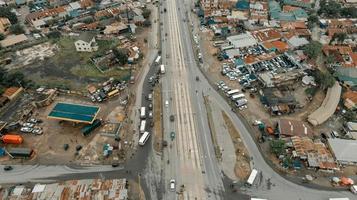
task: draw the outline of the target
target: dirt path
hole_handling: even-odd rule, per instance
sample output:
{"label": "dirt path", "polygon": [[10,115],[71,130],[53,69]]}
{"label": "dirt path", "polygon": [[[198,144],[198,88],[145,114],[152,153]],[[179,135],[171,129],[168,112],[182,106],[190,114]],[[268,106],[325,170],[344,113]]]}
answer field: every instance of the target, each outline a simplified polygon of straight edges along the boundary
{"label": "dirt path", "polygon": [[159,87],[155,87],[154,92],[154,103],[153,108],[154,126],[154,130],[153,128],[154,134],[154,150],[157,152],[161,152],[162,148],[162,140],[163,136],[162,127],[162,104],[161,89],[161,85],[157,86]]}
{"label": "dirt path", "polygon": [[246,149],[244,144],[241,139],[239,133],[235,128],[232,121],[229,118],[226,113],[222,111],[223,118],[225,122],[226,126],[231,137],[235,148],[236,156],[235,172],[236,176],[242,180],[246,179],[249,176],[250,172],[250,157]]}
{"label": "dirt path", "polygon": [[216,156],[218,160],[221,160],[221,154],[219,146],[216,137],[217,139],[217,135],[214,126],[214,121],[212,113],[212,109],[211,109],[209,100],[208,96],[204,96],[204,100],[207,112],[207,116],[209,124],[210,131],[211,133],[211,137],[214,147]]}

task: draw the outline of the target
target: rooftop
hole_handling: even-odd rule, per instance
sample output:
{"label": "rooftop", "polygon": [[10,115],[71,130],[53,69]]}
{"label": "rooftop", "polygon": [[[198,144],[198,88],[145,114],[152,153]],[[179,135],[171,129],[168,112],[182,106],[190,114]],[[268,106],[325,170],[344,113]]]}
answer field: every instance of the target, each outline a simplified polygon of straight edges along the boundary
{"label": "rooftop", "polygon": [[227,37],[227,39],[231,44],[235,46],[235,48],[238,48],[252,46],[256,44],[257,44],[257,42],[255,38],[248,32],[248,33],[241,34]]}
{"label": "rooftop", "polygon": [[77,104],[63,103],[57,103],[50,113],[48,114],[48,118],[62,120],[75,122],[82,123],[87,123],[92,124],[95,119],[100,109],[99,107],[95,106],[81,105]]}
{"label": "rooftop", "polygon": [[286,136],[310,136],[314,135],[313,131],[312,130],[309,126],[304,123],[300,121],[287,119],[280,119],[278,123],[279,129],[280,134]]}
{"label": "rooftop", "polygon": [[27,36],[23,34],[19,34],[21,35],[12,35],[5,38],[4,40],[0,41],[0,45],[3,47],[9,47],[17,44],[28,40]]}
{"label": "rooftop", "polygon": [[340,139],[334,138],[336,139],[328,139],[328,142],[333,153],[337,161],[344,162],[357,162],[357,154],[354,152],[357,152],[357,140],[350,140]]}

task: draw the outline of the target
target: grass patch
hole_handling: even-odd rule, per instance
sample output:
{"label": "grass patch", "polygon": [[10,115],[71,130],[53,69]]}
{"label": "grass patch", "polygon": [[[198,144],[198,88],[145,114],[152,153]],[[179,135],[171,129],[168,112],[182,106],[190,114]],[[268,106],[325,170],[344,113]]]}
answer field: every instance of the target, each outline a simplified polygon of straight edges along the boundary
{"label": "grass patch", "polygon": [[114,68],[106,71],[103,73],[100,72],[97,68],[90,64],[85,64],[87,65],[73,67],[71,70],[71,73],[75,75],[80,77],[97,78],[101,78],[112,77],[119,80],[127,77],[130,76],[130,70],[122,70]]}

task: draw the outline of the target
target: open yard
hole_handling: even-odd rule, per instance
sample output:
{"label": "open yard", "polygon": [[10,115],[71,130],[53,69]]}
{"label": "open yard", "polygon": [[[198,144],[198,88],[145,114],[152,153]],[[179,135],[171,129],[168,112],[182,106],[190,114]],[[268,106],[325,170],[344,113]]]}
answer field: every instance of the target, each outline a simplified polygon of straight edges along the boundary
{"label": "open yard", "polygon": [[[105,106],[102,104],[96,105],[101,108],[96,119],[102,119],[102,126],[96,129],[89,136],[82,136],[81,129],[86,124],[75,123],[66,121],[62,121],[54,119],[48,119],[48,114],[58,102],[62,102],[87,105],[95,105],[87,100],[89,99],[73,96],[59,95],[51,105],[34,110],[32,117],[43,121],[35,126],[42,128],[43,134],[39,135],[28,133],[23,133],[18,129],[11,130],[11,133],[19,134],[24,138],[24,142],[19,145],[0,145],[7,148],[16,147],[25,147],[33,149],[35,153],[33,157],[29,160],[15,159],[11,159],[7,156],[0,158],[1,163],[10,163],[14,164],[19,162],[29,164],[35,163],[44,164],[110,164],[114,162],[123,162],[129,150],[132,146],[132,134],[129,134],[128,120],[126,118],[126,112],[124,107],[120,106],[120,97],[118,96],[108,101]],[[109,156],[105,156],[103,150],[104,146],[109,144],[113,148],[112,152]],[[115,138],[117,132],[121,140],[118,142]],[[80,144],[81,150],[77,152],[76,148]],[[22,106],[15,109],[21,110]],[[68,149],[64,148],[68,145]]]}
{"label": "open yard", "polygon": [[130,70],[122,70],[114,68],[104,73],[99,72],[90,61],[91,56],[103,53],[114,47],[118,44],[115,40],[109,41],[97,40],[100,49],[96,52],[77,52],[74,45],[75,38],[63,37],[58,41],[56,42],[57,46],[57,50],[54,56],[45,59],[36,63],[29,65],[22,69],[22,72],[30,79],[34,81],[39,85],[46,85],[50,87],[58,87],[76,89],[81,89],[89,83],[104,81],[108,77],[113,77],[118,79],[130,77]]}

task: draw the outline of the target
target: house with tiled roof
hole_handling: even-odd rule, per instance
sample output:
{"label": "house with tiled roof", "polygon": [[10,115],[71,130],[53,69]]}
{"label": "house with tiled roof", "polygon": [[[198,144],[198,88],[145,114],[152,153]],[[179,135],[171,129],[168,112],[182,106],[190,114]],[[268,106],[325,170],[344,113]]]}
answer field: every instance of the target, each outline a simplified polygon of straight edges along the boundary
{"label": "house with tiled roof", "polygon": [[19,95],[20,95],[23,90],[23,88],[21,87],[10,87],[6,89],[2,95],[4,97],[8,98],[10,101],[14,99]]}
{"label": "house with tiled roof", "polygon": [[0,33],[3,34],[7,34],[9,29],[11,25],[11,23],[8,18],[2,17],[0,19]]}

